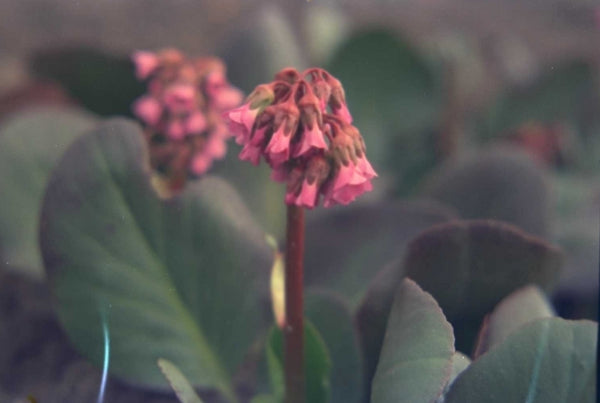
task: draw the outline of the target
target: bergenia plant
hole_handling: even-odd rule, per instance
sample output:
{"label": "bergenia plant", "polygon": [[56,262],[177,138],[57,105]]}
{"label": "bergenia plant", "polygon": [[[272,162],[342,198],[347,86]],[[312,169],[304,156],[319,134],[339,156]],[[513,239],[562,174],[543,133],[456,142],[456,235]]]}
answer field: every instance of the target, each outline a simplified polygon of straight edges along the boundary
{"label": "bergenia plant", "polygon": [[360,132],[352,124],[352,118],[347,107],[343,88],[340,82],[325,70],[318,68],[312,68],[300,73],[291,67],[278,72],[273,82],[260,85],[249,95],[244,105],[227,113],[231,130],[236,136],[236,141],[244,147],[238,157],[257,165],[263,157],[272,169],[272,179],[287,184],[285,202],[288,206],[287,215],[285,274],[285,316],[283,326],[285,338],[285,402],[290,403],[300,403],[305,402],[303,300],[304,206],[311,209],[320,204],[321,195],[325,207],[340,204],[348,204],[364,192],[372,190],[371,179],[378,176],[365,156],[366,148]]}
{"label": "bergenia plant", "polygon": [[[436,143],[454,131],[435,126],[447,120],[429,106],[436,81],[426,62],[386,33],[356,37],[328,67],[344,84],[323,68],[284,69],[246,96],[228,82],[224,62],[214,57],[191,58],[174,49],[137,52],[118,61],[134,90],[119,113],[133,112],[135,119],[101,117],[76,109],[35,109],[6,121],[0,129],[0,262],[10,268],[33,267],[40,283],[22,288],[17,274],[0,273],[0,319],[8,318],[8,353],[0,356],[10,371],[0,371],[0,399],[20,401],[29,395],[45,402],[44,393],[55,394],[55,401],[174,402],[170,385],[183,403],[336,403],[593,402],[596,390],[597,322],[561,319],[547,297],[559,280],[565,253],[547,240],[548,181],[544,173],[554,158],[544,158],[545,168],[514,149],[492,150],[450,160],[429,175],[424,165],[439,163]],[[265,231],[252,214],[270,213],[279,206],[288,210],[284,249],[278,250],[279,227]],[[53,387],[34,381],[13,388],[12,383],[31,377],[28,372],[49,355],[55,364],[41,371],[70,384]],[[370,157],[391,191],[369,193],[377,183],[359,127],[369,136]],[[232,136],[241,147],[240,155],[219,163]],[[404,200],[399,195],[413,187],[424,200]],[[564,194],[577,195],[589,184],[583,180]],[[581,204],[559,205],[575,218]],[[385,168],[382,150],[391,149],[394,161]],[[27,310],[33,326],[13,313]],[[538,98],[527,95],[512,112]],[[98,76],[86,88],[97,91]],[[91,373],[79,386],[79,373]],[[43,290],[52,290],[52,305]],[[41,306],[51,317],[36,314]],[[35,290],[24,298],[21,290]]]}
{"label": "bergenia plant", "polygon": [[214,159],[223,158],[226,152],[226,143],[229,133],[221,115],[225,111],[238,105],[243,97],[242,93],[227,82],[225,64],[218,59],[212,57],[189,59],[176,49],[166,49],[158,52],[138,51],[132,57],[135,64],[137,78],[147,82],[147,93],[138,99],[133,106],[134,113],[143,122],[150,149],[150,158],[152,166],[164,175],[171,190],[181,190],[188,176],[200,176],[210,168]]}

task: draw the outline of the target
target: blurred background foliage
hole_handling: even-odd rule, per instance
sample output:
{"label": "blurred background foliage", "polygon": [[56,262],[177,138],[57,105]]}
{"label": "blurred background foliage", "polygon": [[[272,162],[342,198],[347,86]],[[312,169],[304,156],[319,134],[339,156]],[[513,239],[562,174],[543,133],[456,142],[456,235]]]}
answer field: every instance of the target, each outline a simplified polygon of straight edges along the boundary
{"label": "blurred background foliage", "polygon": [[[459,304],[426,273],[418,284],[453,307],[448,319],[457,329],[457,346],[469,354],[484,313],[464,308],[479,304],[493,284],[480,280],[471,264],[448,264],[442,250],[428,261],[418,261],[419,234],[436,224],[447,224],[425,234],[434,239],[448,238],[485,258],[526,267],[532,259],[552,275],[533,278],[550,296],[559,315],[568,318],[598,318],[598,255],[600,215],[600,9],[591,1],[537,1],[411,0],[278,2],[233,0],[164,2],[159,0],[99,1],[91,3],[44,0],[0,1],[0,14],[6,17],[0,29],[0,143],[0,255],[3,271],[17,271],[39,280],[45,276],[39,257],[36,222],[40,213],[46,181],[65,148],[97,117],[131,116],[130,103],[145,90],[135,79],[128,56],[134,49],[180,48],[192,55],[217,54],[227,62],[229,80],[247,93],[283,67],[323,66],[343,82],[350,110],[368,146],[368,156],[380,176],[374,183],[375,190],[351,206],[308,212],[306,282],[311,294],[308,313],[332,353],[334,370],[340,366],[334,340],[342,339],[352,346],[352,366],[372,377],[394,291],[406,272],[418,279],[416,268],[442,265],[457,276],[455,287],[474,287],[477,291]],[[240,148],[231,140],[227,157],[210,172],[230,182],[264,231],[282,241],[285,221],[284,188],[269,179],[269,167],[252,168],[236,160]],[[513,254],[504,258],[472,238],[474,230],[496,238],[498,227],[480,224],[448,225],[455,219],[494,219],[517,226],[508,239],[517,239]],[[329,300],[343,318],[346,335],[329,325],[312,300]],[[523,283],[509,280],[502,295],[487,296],[485,311]],[[495,263],[489,269],[502,285],[512,272]],[[54,138],[53,113],[59,113],[68,130]],[[42,165],[34,158],[13,161],[20,154],[36,155],[46,147]],[[334,372],[334,384],[361,376]],[[124,386],[117,384],[108,392],[121,397]],[[340,401],[349,401],[338,388],[331,395]],[[351,320],[358,327],[357,335],[348,335]],[[24,381],[13,390],[34,387]],[[0,370],[2,386],[10,378]],[[52,107],[33,113],[31,107]],[[360,385],[354,395],[371,387]]]}

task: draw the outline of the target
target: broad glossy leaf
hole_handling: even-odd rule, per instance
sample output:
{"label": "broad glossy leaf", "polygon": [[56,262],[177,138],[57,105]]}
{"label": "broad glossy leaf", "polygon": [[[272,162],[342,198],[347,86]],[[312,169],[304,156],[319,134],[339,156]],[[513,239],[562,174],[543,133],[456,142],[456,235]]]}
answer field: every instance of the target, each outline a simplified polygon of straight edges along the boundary
{"label": "broad glossy leaf", "polygon": [[30,66],[33,74],[42,79],[55,81],[61,84],[73,98],[80,102],[84,107],[102,116],[121,115],[131,116],[131,103],[144,92],[145,85],[135,78],[133,64],[127,56],[114,56],[94,48],[78,47],[67,48],[46,50],[36,53],[32,59]]}
{"label": "broad glossy leaf", "polygon": [[67,147],[80,135],[94,125],[95,119],[90,115],[80,110],[45,107],[28,110],[17,114],[5,121],[0,129],[0,207],[0,254],[3,264],[9,267],[18,267],[34,277],[43,277],[41,257],[38,245],[39,217],[44,189],[51,172]]}
{"label": "broad glossy leaf", "polygon": [[174,391],[181,403],[202,403],[202,401],[193,388],[188,380],[175,364],[165,359],[158,359],[158,365]]}
{"label": "broad glossy leaf", "polygon": [[[472,221],[456,221],[434,227],[424,232],[411,243],[404,263],[407,276],[414,279],[423,289],[432,294],[456,329],[457,347],[463,351],[470,351],[473,340],[485,314],[489,313],[501,300],[515,290],[528,284],[537,284],[545,291],[549,291],[557,281],[562,262],[562,254],[558,248],[524,232],[511,225],[496,221],[476,220]],[[466,331],[459,335],[458,330]]]}
{"label": "broad glossy leaf", "polygon": [[[306,401],[313,403],[328,403],[330,398],[330,381],[331,361],[327,347],[324,341],[317,330],[309,321],[304,321],[304,358],[306,393]],[[267,350],[267,355],[272,386],[276,398],[280,397],[284,392],[285,388],[284,383],[284,347],[283,332],[276,327],[271,330],[268,341]]]}
{"label": "broad glossy leaf", "polygon": [[527,286],[514,292],[502,300],[490,315],[486,319],[480,333],[474,355],[475,359],[476,358],[487,351],[494,346],[500,343],[513,332],[531,321],[542,318],[555,316],[554,311],[543,292],[536,286]]}
{"label": "broad glossy leaf", "polygon": [[435,144],[430,135],[439,124],[442,98],[442,83],[433,70],[409,43],[389,31],[377,29],[354,33],[340,46],[328,65],[328,70],[341,81],[345,89],[348,105],[354,119],[354,124],[362,133],[369,150],[369,159],[377,166],[385,162],[393,169],[396,177],[402,183],[415,181],[410,175],[419,175],[435,162]]}
{"label": "broad glossy leaf", "polygon": [[260,299],[268,296],[268,281],[272,255],[264,236],[234,191],[220,179],[207,177],[190,185],[180,197],[165,201],[158,198],[151,185],[145,142],[138,126],[122,119],[107,122],[75,143],[65,154],[50,180],[43,206],[42,251],[56,298],[59,317],[69,336],[79,351],[96,363],[101,363],[101,314],[105,313],[111,336],[111,372],[136,383],[165,386],[165,381],[155,364],[159,357],[175,362],[196,386],[217,388],[232,400],[230,378],[240,364],[249,346],[264,326]]}
{"label": "broad glossy leaf", "polygon": [[513,224],[532,234],[544,237],[548,235],[550,212],[549,194],[550,190],[544,172],[531,158],[515,148],[493,148],[471,154],[441,166],[431,177],[425,186],[423,194],[427,197],[431,197],[457,209],[461,217],[467,219],[493,219],[505,221]]}
{"label": "broad glossy leaf", "polygon": [[[403,256],[405,247],[412,238],[425,229],[433,225],[450,220],[454,215],[451,211],[438,204],[423,201],[405,203],[391,202],[368,203],[324,211],[320,214],[308,215],[306,227],[306,238],[305,277],[307,286],[325,287],[333,289],[349,301],[353,309],[357,307],[367,291],[368,286],[379,270],[392,260]],[[394,294],[395,284],[390,293]]]}
{"label": "broad glossy leaf", "polygon": [[425,292],[412,280],[406,278],[398,289],[389,319],[384,341],[372,388],[371,399],[373,403],[405,402],[409,403],[432,402],[440,396],[451,375],[454,350],[454,339],[451,325],[447,322],[441,309],[431,295]]}
{"label": "broad glossy leaf", "polygon": [[587,321],[568,321],[558,318],[547,318],[538,320],[521,328],[474,362],[457,379],[446,397],[446,403],[479,402],[499,403],[512,402],[544,403],[549,402],[573,402],[592,403],[596,401],[596,364],[598,323]]}
{"label": "broad glossy leaf", "polygon": [[350,308],[341,297],[329,291],[323,290],[312,290],[305,295],[305,312],[307,317],[321,335],[329,353],[331,362],[331,382],[330,403],[360,403],[363,390],[364,383],[362,356]]}

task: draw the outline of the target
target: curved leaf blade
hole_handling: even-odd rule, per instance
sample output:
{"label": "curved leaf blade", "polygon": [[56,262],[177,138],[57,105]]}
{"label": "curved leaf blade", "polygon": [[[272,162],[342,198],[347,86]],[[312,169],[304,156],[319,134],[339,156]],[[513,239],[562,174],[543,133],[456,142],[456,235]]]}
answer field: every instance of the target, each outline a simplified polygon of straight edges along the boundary
{"label": "curved leaf blade", "polygon": [[530,403],[555,402],[594,402],[596,397],[596,381],[597,323],[589,321],[568,321],[558,318],[546,318],[534,322],[522,328],[511,335],[502,343],[485,354],[460,375],[450,390],[446,398],[446,403],[483,401],[492,403],[509,402],[526,402]]}
{"label": "curved leaf blade", "polygon": [[264,325],[260,300],[268,295],[267,285],[272,255],[264,237],[233,190],[220,179],[207,177],[190,186],[180,197],[166,201],[160,200],[151,187],[145,144],[139,127],[122,119],[114,119],[79,140],[67,151],[50,180],[43,205],[42,251],[57,300],[59,318],[78,350],[99,364],[100,313],[106,311],[112,342],[111,371],[130,381],[152,385],[166,386],[164,379],[154,364],[159,357],[178,363],[182,371],[202,387],[216,387],[230,399],[234,400],[230,379],[242,360],[250,343]]}
{"label": "curved leaf blade", "polygon": [[421,290],[415,282],[406,278],[397,291],[391,313],[378,366],[373,382],[371,398],[372,403],[405,402],[410,403],[434,401],[440,396],[451,375],[454,350],[454,339],[451,326],[446,320],[440,308],[431,295]]}

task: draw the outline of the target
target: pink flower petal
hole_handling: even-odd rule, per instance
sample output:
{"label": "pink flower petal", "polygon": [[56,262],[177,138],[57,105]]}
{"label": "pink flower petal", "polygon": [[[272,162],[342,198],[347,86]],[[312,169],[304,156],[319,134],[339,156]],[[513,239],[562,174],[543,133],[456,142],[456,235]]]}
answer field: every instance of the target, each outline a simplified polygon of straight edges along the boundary
{"label": "pink flower petal", "polygon": [[294,157],[298,157],[304,154],[313,148],[322,149],[327,149],[327,144],[325,141],[323,134],[318,125],[314,124],[312,130],[305,128],[302,134],[299,146],[294,153]]}
{"label": "pink flower petal", "polygon": [[216,159],[220,159],[224,157],[226,153],[227,148],[224,139],[213,134],[208,138],[204,148],[203,152],[211,157]]}
{"label": "pink flower petal", "polygon": [[194,109],[195,105],[195,101],[196,91],[193,85],[189,84],[175,84],[168,87],[164,95],[163,101],[165,105],[171,112],[176,113],[188,112]]}
{"label": "pink flower petal", "polygon": [[238,157],[242,160],[251,162],[254,165],[258,165],[260,161],[261,151],[260,147],[256,147],[249,143],[247,143],[243,148]]}
{"label": "pink flower petal", "polygon": [[173,120],[168,123],[167,128],[167,133],[168,137],[174,140],[180,140],[184,138],[187,133],[186,132],[184,124],[179,120]]}
{"label": "pink flower petal", "polygon": [[212,159],[204,153],[199,153],[193,157],[190,168],[193,173],[197,175],[201,175],[209,169],[212,164]]}
{"label": "pink flower petal", "polygon": [[285,124],[282,124],[278,130],[274,132],[272,137],[269,143],[265,149],[265,152],[268,154],[270,162],[274,165],[279,165],[289,159],[289,144],[291,139],[291,135],[285,135],[284,128],[285,130]]}
{"label": "pink flower petal", "polygon": [[259,110],[257,109],[250,109],[250,104],[248,102],[242,106],[226,113],[226,116],[230,130],[236,137],[236,142],[239,144],[244,144],[249,141],[250,135]]}
{"label": "pink flower petal", "polygon": [[349,124],[351,124],[353,119],[345,103],[343,104],[342,104],[340,108],[333,110],[334,115],[338,117],[344,121]]}
{"label": "pink flower petal", "polygon": [[306,207],[311,209],[315,207],[318,201],[318,189],[316,181],[309,185],[307,181],[303,181],[301,190],[299,195],[297,196],[291,193],[287,193],[285,200],[287,204],[294,204],[300,206]]}
{"label": "pink flower petal", "polygon": [[135,65],[136,71],[136,77],[141,80],[145,79],[151,74],[155,71],[159,64],[158,57],[154,53],[146,51],[137,51],[133,53],[132,59]]}
{"label": "pink flower petal", "polygon": [[159,121],[161,117],[162,113],[162,107],[160,103],[154,98],[150,96],[143,96],[137,100],[134,104],[133,109],[134,114],[147,124],[152,126],[156,125]]}
{"label": "pink flower petal", "polygon": [[207,126],[205,117],[201,112],[197,111],[192,113],[187,119],[186,124],[186,129],[188,133],[200,133],[205,130]]}

